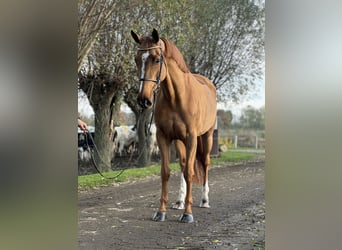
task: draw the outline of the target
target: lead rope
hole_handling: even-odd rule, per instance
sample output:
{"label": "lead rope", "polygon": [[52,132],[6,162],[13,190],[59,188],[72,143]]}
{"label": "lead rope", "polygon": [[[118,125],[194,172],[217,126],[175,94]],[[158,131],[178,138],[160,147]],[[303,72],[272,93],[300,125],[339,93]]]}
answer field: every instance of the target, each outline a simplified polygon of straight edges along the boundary
{"label": "lead rope", "polygon": [[150,133],[151,126],[153,121],[154,115],[155,109],[154,111],[155,105],[156,99],[155,101],[156,97],[156,92],[154,92],[154,98],[153,102],[152,109],[151,119],[148,127],[148,131],[146,132]]}
{"label": "lead rope", "polygon": [[155,104],[157,95],[160,89],[160,78],[162,70],[162,66],[164,62],[165,66],[165,70],[167,71],[167,66],[163,56],[162,49],[161,45],[160,44],[161,56],[160,69],[158,75],[156,83],[157,85],[156,89],[153,92],[153,102],[151,118],[150,123],[148,128],[148,132],[150,133],[150,129],[153,121],[155,109]]}
{"label": "lead rope", "polygon": [[[111,169],[112,169],[110,165],[109,167],[101,157],[95,143],[93,138],[90,132],[88,131],[83,133],[85,134],[85,139],[87,146],[87,150],[89,150],[91,157],[93,165],[99,175],[100,174],[103,178],[108,179],[115,179],[119,177],[125,170],[126,169],[122,169],[116,176],[112,177],[107,177],[102,174],[99,170],[94,158],[94,153],[90,148],[89,144],[88,143],[88,137],[90,138],[98,155],[100,159],[105,165]],[[129,162],[130,161],[132,157],[132,153],[130,158]]]}
{"label": "lead rope", "polygon": [[[160,79],[162,68],[163,63],[164,63],[166,68],[167,66],[164,59],[164,57],[162,52],[162,48],[161,44],[158,46],[152,47],[144,49],[137,49],[140,50],[148,50],[156,48],[160,48],[161,51],[160,68],[158,75],[157,80],[152,80],[152,81],[156,82],[157,86],[153,93],[155,93],[154,94],[151,118],[148,129],[148,133],[150,133],[150,131],[154,116],[154,111],[156,99],[156,93],[159,91],[160,87]],[[104,178],[109,179],[114,179],[120,176],[125,170],[126,169],[122,169],[119,174],[113,177],[107,177],[102,174],[99,170],[96,163],[94,158],[94,154],[90,148],[88,141],[87,136],[89,136],[100,159],[105,165],[111,169],[111,166],[108,166],[105,162],[101,157],[91,134],[88,130],[87,132],[84,132],[86,140],[87,148],[89,150],[94,167],[99,174]],[[133,153],[133,150],[132,152],[129,161],[129,163],[132,159]],[[150,80],[152,79],[142,79],[145,80]]]}

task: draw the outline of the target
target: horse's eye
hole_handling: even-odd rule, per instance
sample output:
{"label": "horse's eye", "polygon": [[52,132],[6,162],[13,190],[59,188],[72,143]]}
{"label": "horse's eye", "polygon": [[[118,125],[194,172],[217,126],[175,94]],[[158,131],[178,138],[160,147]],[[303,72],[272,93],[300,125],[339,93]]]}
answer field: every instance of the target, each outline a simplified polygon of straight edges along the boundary
{"label": "horse's eye", "polygon": [[155,61],[155,63],[160,63],[160,59],[158,58],[156,58]]}

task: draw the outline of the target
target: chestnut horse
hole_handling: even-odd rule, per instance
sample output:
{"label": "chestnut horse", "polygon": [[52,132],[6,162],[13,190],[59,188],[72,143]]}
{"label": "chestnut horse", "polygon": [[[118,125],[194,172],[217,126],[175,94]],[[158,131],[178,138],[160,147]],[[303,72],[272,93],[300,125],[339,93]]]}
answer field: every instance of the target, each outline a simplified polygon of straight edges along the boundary
{"label": "chestnut horse", "polygon": [[138,97],[138,104],[145,109],[154,107],[157,140],[161,155],[161,171],[162,189],[159,210],[154,214],[152,219],[156,221],[164,221],[166,217],[166,206],[168,199],[168,182],[170,174],[169,162],[170,154],[170,145],[174,140],[182,172],[182,177],[186,181],[181,181],[181,188],[178,200],[174,208],[182,209],[184,205],[185,210],[179,221],[189,223],[193,222],[192,207],[193,202],[192,193],[193,181],[198,181],[202,185],[202,196],[200,207],[209,207],[209,197],[208,172],[210,164],[210,153],[212,146],[213,134],[216,118],[216,89],[212,82],[205,77],[197,74],[191,74],[180,52],[174,44],[165,38],[159,38],[158,32],[153,28],[152,35],[143,37],[131,31],[132,38],[140,45],[135,60],[138,70],[140,85]]}

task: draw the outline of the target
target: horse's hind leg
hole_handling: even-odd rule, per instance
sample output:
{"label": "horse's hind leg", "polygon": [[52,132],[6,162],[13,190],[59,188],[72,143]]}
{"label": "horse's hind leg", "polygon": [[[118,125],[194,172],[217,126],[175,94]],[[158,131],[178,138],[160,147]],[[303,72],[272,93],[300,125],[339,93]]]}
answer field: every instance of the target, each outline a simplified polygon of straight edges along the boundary
{"label": "horse's hind leg", "polygon": [[204,173],[205,172],[202,189],[202,195],[200,205],[200,207],[205,208],[209,208],[209,192],[208,175],[210,164],[210,153],[212,148],[213,140],[213,130],[215,129],[211,128],[206,134],[202,135],[203,149],[203,164],[205,169]]}
{"label": "horse's hind leg", "polygon": [[185,146],[183,142],[179,140],[176,140],[175,143],[176,148],[178,157],[179,159],[179,163],[181,167],[181,171],[180,186],[179,193],[177,201],[172,207],[174,209],[184,209],[185,200],[186,192],[186,184],[183,172],[185,168],[186,156]]}

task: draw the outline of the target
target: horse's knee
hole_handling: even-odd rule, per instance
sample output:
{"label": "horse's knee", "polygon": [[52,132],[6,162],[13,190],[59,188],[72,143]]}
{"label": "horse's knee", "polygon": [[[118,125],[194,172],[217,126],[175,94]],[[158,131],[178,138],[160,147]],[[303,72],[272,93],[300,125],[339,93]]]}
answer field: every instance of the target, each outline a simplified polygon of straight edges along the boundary
{"label": "horse's knee", "polygon": [[162,173],[161,177],[162,181],[168,181],[170,177],[170,172],[166,173]]}
{"label": "horse's knee", "polygon": [[162,180],[164,181],[168,181],[170,177],[170,169],[168,168],[162,168],[161,175]]}
{"label": "horse's knee", "polygon": [[209,154],[206,158],[205,156],[204,165],[207,169],[208,168],[210,164],[211,160],[210,161],[210,156]]}

